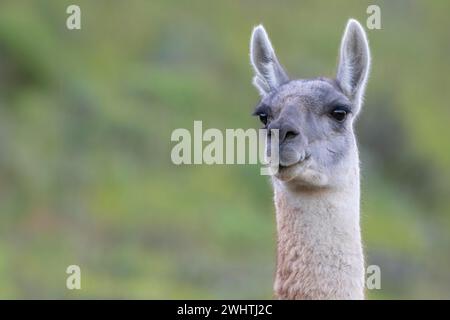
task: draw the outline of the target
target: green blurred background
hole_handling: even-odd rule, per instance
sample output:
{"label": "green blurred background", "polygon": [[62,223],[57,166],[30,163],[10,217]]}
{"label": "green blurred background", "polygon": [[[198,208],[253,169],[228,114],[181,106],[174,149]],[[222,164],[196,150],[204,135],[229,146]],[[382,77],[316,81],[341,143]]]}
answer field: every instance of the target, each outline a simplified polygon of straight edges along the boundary
{"label": "green blurred background", "polygon": [[[271,187],[267,178],[259,175],[260,166],[175,166],[170,162],[171,132],[176,128],[193,128],[193,120],[203,120],[203,128],[241,128],[260,127],[250,114],[259,97],[251,84],[248,45],[252,26],[264,22],[279,56],[291,75],[303,78],[321,75],[333,76],[340,38],[349,16],[366,23],[368,4],[381,6],[382,30],[368,30],[374,60],[364,108],[357,127],[362,157],[362,212],[363,236],[368,264],[380,265],[382,289],[369,291],[369,298],[450,298],[450,107],[450,25],[448,1],[221,1],[101,1],[0,0],[0,298],[271,298],[275,256],[275,226]],[[82,11],[82,31],[66,30],[67,5],[79,4]],[[75,263],[82,269],[82,290],[66,290],[66,268]]]}

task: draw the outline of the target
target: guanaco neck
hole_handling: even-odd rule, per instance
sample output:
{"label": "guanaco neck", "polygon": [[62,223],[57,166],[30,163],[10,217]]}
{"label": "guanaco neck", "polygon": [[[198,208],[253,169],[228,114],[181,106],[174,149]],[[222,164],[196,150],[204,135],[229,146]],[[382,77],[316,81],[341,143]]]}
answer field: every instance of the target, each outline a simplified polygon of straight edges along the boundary
{"label": "guanaco neck", "polygon": [[280,181],[274,181],[274,185],[277,228],[277,264],[274,290],[277,298],[284,299],[364,299],[364,262],[361,241],[359,219],[359,202],[360,198],[359,169],[355,167],[350,176],[351,180],[345,187],[333,189],[305,190],[294,190]]}

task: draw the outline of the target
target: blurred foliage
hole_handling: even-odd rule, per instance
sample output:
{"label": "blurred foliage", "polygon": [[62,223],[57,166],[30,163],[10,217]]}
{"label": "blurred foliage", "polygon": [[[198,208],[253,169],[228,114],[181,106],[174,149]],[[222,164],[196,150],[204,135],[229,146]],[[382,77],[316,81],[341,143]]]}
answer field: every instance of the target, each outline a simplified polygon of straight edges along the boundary
{"label": "blurred foliage", "polygon": [[[449,1],[384,1],[324,1],[175,1],[1,0],[0,13],[0,298],[271,298],[275,255],[275,230],[271,188],[267,179],[259,174],[259,166],[174,166],[170,161],[170,134],[176,127],[192,128],[194,120],[204,120],[204,128],[246,128],[258,126],[249,114],[259,98],[250,83],[251,73],[248,58],[248,41],[253,25],[265,23],[282,62],[292,74],[303,78],[333,74],[341,34],[349,16],[365,22],[367,5],[377,3],[382,9],[382,30],[368,31],[373,53],[373,68],[363,112],[357,125],[362,156],[362,223],[368,264],[378,264],[382,272],[382,290],[369,291],[369,298],[450,298],[450,174],[449,121],[450,82]],[[65,288],[66,269],[71,263],[82,266],[82,291],[70,291]],[[76,2],[82,9],[82,31],[68,31],[65,26],[67,6]]]}

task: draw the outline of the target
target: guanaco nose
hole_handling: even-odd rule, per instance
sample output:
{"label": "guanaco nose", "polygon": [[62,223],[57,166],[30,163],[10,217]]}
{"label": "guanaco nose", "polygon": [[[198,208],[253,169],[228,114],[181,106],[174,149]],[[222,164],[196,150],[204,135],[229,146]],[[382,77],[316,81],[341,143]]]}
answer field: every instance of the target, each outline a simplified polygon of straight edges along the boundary
{"label": "guanaco nose", "polygon": [[291,121],[279,121],[279,120],[273,122],[269,124],[268,128],[268,132],[270,138],[271,134],[271,130],[278,130],[279,134],[279,143],[280,145],[287,141],[294,139],[295,137],[299,135],[299,131],[296,129],[294,125],[289,122]]}

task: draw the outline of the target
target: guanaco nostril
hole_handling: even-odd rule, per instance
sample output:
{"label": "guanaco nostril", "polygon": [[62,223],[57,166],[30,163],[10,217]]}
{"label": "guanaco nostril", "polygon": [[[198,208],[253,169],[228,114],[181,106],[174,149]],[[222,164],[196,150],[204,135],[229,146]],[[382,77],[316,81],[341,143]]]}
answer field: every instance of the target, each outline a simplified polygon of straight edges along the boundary
{"label": "guanaco nostril", "polygon": [[295,138],[298,134],[298,132],[294,131],[288,131],[285,136],[285,140],[291,139]]}

